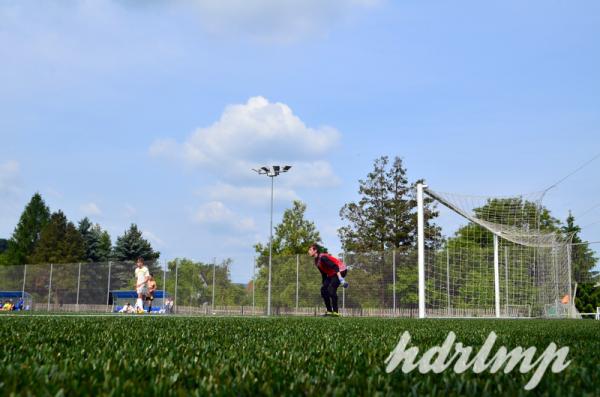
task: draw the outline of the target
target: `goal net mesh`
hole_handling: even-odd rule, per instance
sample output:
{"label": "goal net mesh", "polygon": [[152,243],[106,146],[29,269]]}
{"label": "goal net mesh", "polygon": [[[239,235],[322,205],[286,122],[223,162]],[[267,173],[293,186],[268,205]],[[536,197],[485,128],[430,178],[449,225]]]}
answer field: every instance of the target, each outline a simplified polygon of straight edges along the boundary
{"label": "goal net mesh", "polygon": [[553,228],[549,213],[541,205],[544,192],[508,197],[485,197],[446,193],[425,189],[425,193],[436,203],[438,215],[433,221],[441,225],[446,236],[425,236],[426,242],[438,238],[438,242],[426,244],[425,267],[426,315],[430,317],[444,316],[477,317],[495,316],[506,317],[567,317],[571,315],[569,239]]}

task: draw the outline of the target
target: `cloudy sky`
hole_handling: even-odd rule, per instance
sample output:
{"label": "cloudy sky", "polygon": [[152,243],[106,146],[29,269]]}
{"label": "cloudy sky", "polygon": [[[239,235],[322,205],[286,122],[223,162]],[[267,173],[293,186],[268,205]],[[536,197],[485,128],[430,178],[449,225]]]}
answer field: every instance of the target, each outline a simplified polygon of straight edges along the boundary
{"label": "cloudy sky", "polygon": [[[600,4],[596,1],[504,1],[268,0],[38,1],[0,0],[0,237],[9,238],[24,206],[36,190],[53,210],[62,209],[73,222],[87,216],[109,231],[114,240],[135,221],[164,259],[187,257],[199,260],[234,257],[233,280],[247,281],[252,272],[253,243],[268,241],[270,182],[250,169],[276,163],[293,165],[292,171],[275,179],[275,223],[294,198],[308,203],[307,217],[315,222],[328,246],[335,252],[340,246],[336,231],[342,224],[338,214],[343,204],[357,198],[358,179],[366,177],[374,159],[382,155],[403,157],[410,181],[423,177],[435,190],[483,195],[539,191],[553,185],[600,152]],[[600,159],[592,162],[548,192],[544,200],[555,216],[564,219],[571,209],[589,241],[600,241]]]}

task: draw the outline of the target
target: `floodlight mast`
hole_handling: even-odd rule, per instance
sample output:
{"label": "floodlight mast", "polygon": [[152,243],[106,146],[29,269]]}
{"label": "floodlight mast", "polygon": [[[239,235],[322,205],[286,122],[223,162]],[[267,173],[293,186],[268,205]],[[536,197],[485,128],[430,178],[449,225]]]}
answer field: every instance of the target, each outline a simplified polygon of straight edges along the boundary
{"label": "floodlight mast", "polygon": [[275,177],[282,173],[288,172],[292,166],[288,165],[282,166],[276,165],[271,166],[264,166],[257,169],[252,169],[260,175],[266,175],[271,178],[271,190],[270,223],[269,253],[268,282],[267,311],[267,316],[271,316],[271,291],[272,269],[272,251],[273,229],[273,202],[274,180]]}

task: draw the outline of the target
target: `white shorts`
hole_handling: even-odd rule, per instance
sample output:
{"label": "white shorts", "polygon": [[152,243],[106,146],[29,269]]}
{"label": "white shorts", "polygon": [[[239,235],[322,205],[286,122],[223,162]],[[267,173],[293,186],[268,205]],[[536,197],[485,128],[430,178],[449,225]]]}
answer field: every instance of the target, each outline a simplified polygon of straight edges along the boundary
{"label": "white shorts", "polygon": [[137,288],[136,292],[139,294],[146,295],[148,294],[148,290],[146,285]]}

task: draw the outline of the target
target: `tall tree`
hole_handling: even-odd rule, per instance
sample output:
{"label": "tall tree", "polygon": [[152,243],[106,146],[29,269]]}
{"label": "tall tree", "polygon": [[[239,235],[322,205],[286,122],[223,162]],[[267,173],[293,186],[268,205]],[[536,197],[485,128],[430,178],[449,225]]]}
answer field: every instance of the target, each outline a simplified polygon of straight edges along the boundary
{"label": "tall tree", "polygon": [[[365,283],[380,285],[378,298],[368,296],[366,290],[361,302],[372,305],[375,298],[379,300],[379,305],[389,305],[393,298],[392,292],[382,286],[390,283],[393,277],[392,257],[384,251],[396,250],[396,254],[402,257],[410,254],[417,245],[417,214],[416,185],[420,180],[410,184],[401,158],[395,157],[391,163],[387,156],[381,156],[374,161],[372,171],[368,173],[366,180],[359,180],[359,201],[345,204],[340,211],[340,218],[348,223],[338,230],[344,251],[359,254],[351,256],[354,262],[349,262],[356,276],[360,270]],[[429,196],[424,198],[426,248],[436,248],[441,244],[441,229],[432,221],[438,215]],[[397,268],[398,276],[402,270]]]}
{"label": "tall tree", "polygon": [[[295,304],[297,254],[301,256],[302,270],[302,277],[299,277],[300,291],[312,291],[311,297],[318,296],[318,289],[308,285],[321,281],[319,273],[312,264],[312,258],[309,265],[307,253],[309,247],[312,243],[321,242],[321,237],[313,222],[305,219],[306,205],[300,201],[294,201],[292,208],[285,210],[281,222],[275,226],[275,232],[273,238],[272,291],[272,306],[290,306]],[[252,284],[252,288],[256,288],[256,298],[258,306],[266,303],[268,283],[268,268],[269,248],[268,243],[264,244],[258,243],[254,246],[258,255],[257,262],[258,271],[256,282]]]}
{"label": "tall tree", "polygon": [[[364,252],[383,251],[387,249],[416,246],[416,231],[417,225],[416,208],[417,204],[414,192],[417,182],[409,184],[401,158],[395,157],[390,166],[388,156],[382,156],[374,161],[373,168],[365,180],[359,180],[359,193],[361,197],[359,201],[345,204],[340,211],[340,217],[349,223],[338,230],[344,250],[350,252]],[[438,215],[432,205],[432,199],[425,198],[424,203],[425,207],[426,231],[428,246],[434,246],[439,244],[440,230],[431,220]]]}
{"label": "tall tree", "polygon": [[32,263],[75,263],[84,259],[85,251],[85,244],[83,238],[72,222],[69,222],[63,212],[59,210],[51,215],[49,222],[45,225],[40,234],[40,238],[31,257]]}
{"label": "tall tree", "polygon": [[571,264],[572,270],[573,281],[582,282],[590,281],[592,275],[591,271],[597,263],[598,259],[595,255],[594,251],[590,249],[589,244],[583,242],[579,236],[581,229],[577,224],[576,226],[574,216],[569,212],[566,223],[562,228],[563,233],[567,236],[572,236],[571,256],[572,260]]}
{"label": "tall tree", "polygon": [[7,264],[15,265],[24,264],[29,261],[35,247],[39,240],[42,229],[48,223],[50,216],[50,211],[39,193],[35,193],[25,208],[15,229],[9,241],[6,256]]}
{"label": "tall tree", "polygon": [[143,238],[142,233],[138,228],[136,224],[131,224],[129,229],[121,236],[117,237],[112,256],[117,262],[111,265],[111,289],[115,290],[122,289],[132,289],[134,284],[133,279],[135,268],[134,261],[140,257],[144,258],[145,264],[148,268],[151,274],[157,275],[162,271],[157,260],[160,256],[159,252],[153,250],[150,242]]}
{"label": "tall tree", "polygon": [[6,252],[8,248],[8,241],[10,240],[4,239],[0,239],[0,266],[5,266],[9,264],[8,261],[8,256]]}
{"label": "tall tree", "polygon": [[78,229],[82,236],[85,242],[85,260],[88,262],[100,262],[109,261],[111,254],[111,243],[110,236],[107,231],[103,231],[99,224],[93,225],[87,217],[84,217],[79,223]]}
{"label": "tall tree", "polygon": [[121,236],[117,238],[114,249],[113,256],[116,261],[135,261],[138,257],[142,257],[146,260],[152,261],[158,259],[160,255],[160,252],[154,251],[151,245],[147,240],[143,238],[142,233],[138,228],[136,224],[131,224],[130,228]]}
{"label": "tall tree", "polygon": [[[275,226],[275,232],[273,238],[273,246],[272,251],[273,255],[282,255],[305,254],[312,243],[321,241],[320,235],[316,228],[315,224],[311,221],[304,219],[307,206],[299,200],[295,200],[291,209],[285,209],[281,223]],[[269,252],[269,247],[268,242],[264,245],[259,243],[254,246],[261,259],[268,258]]]}

